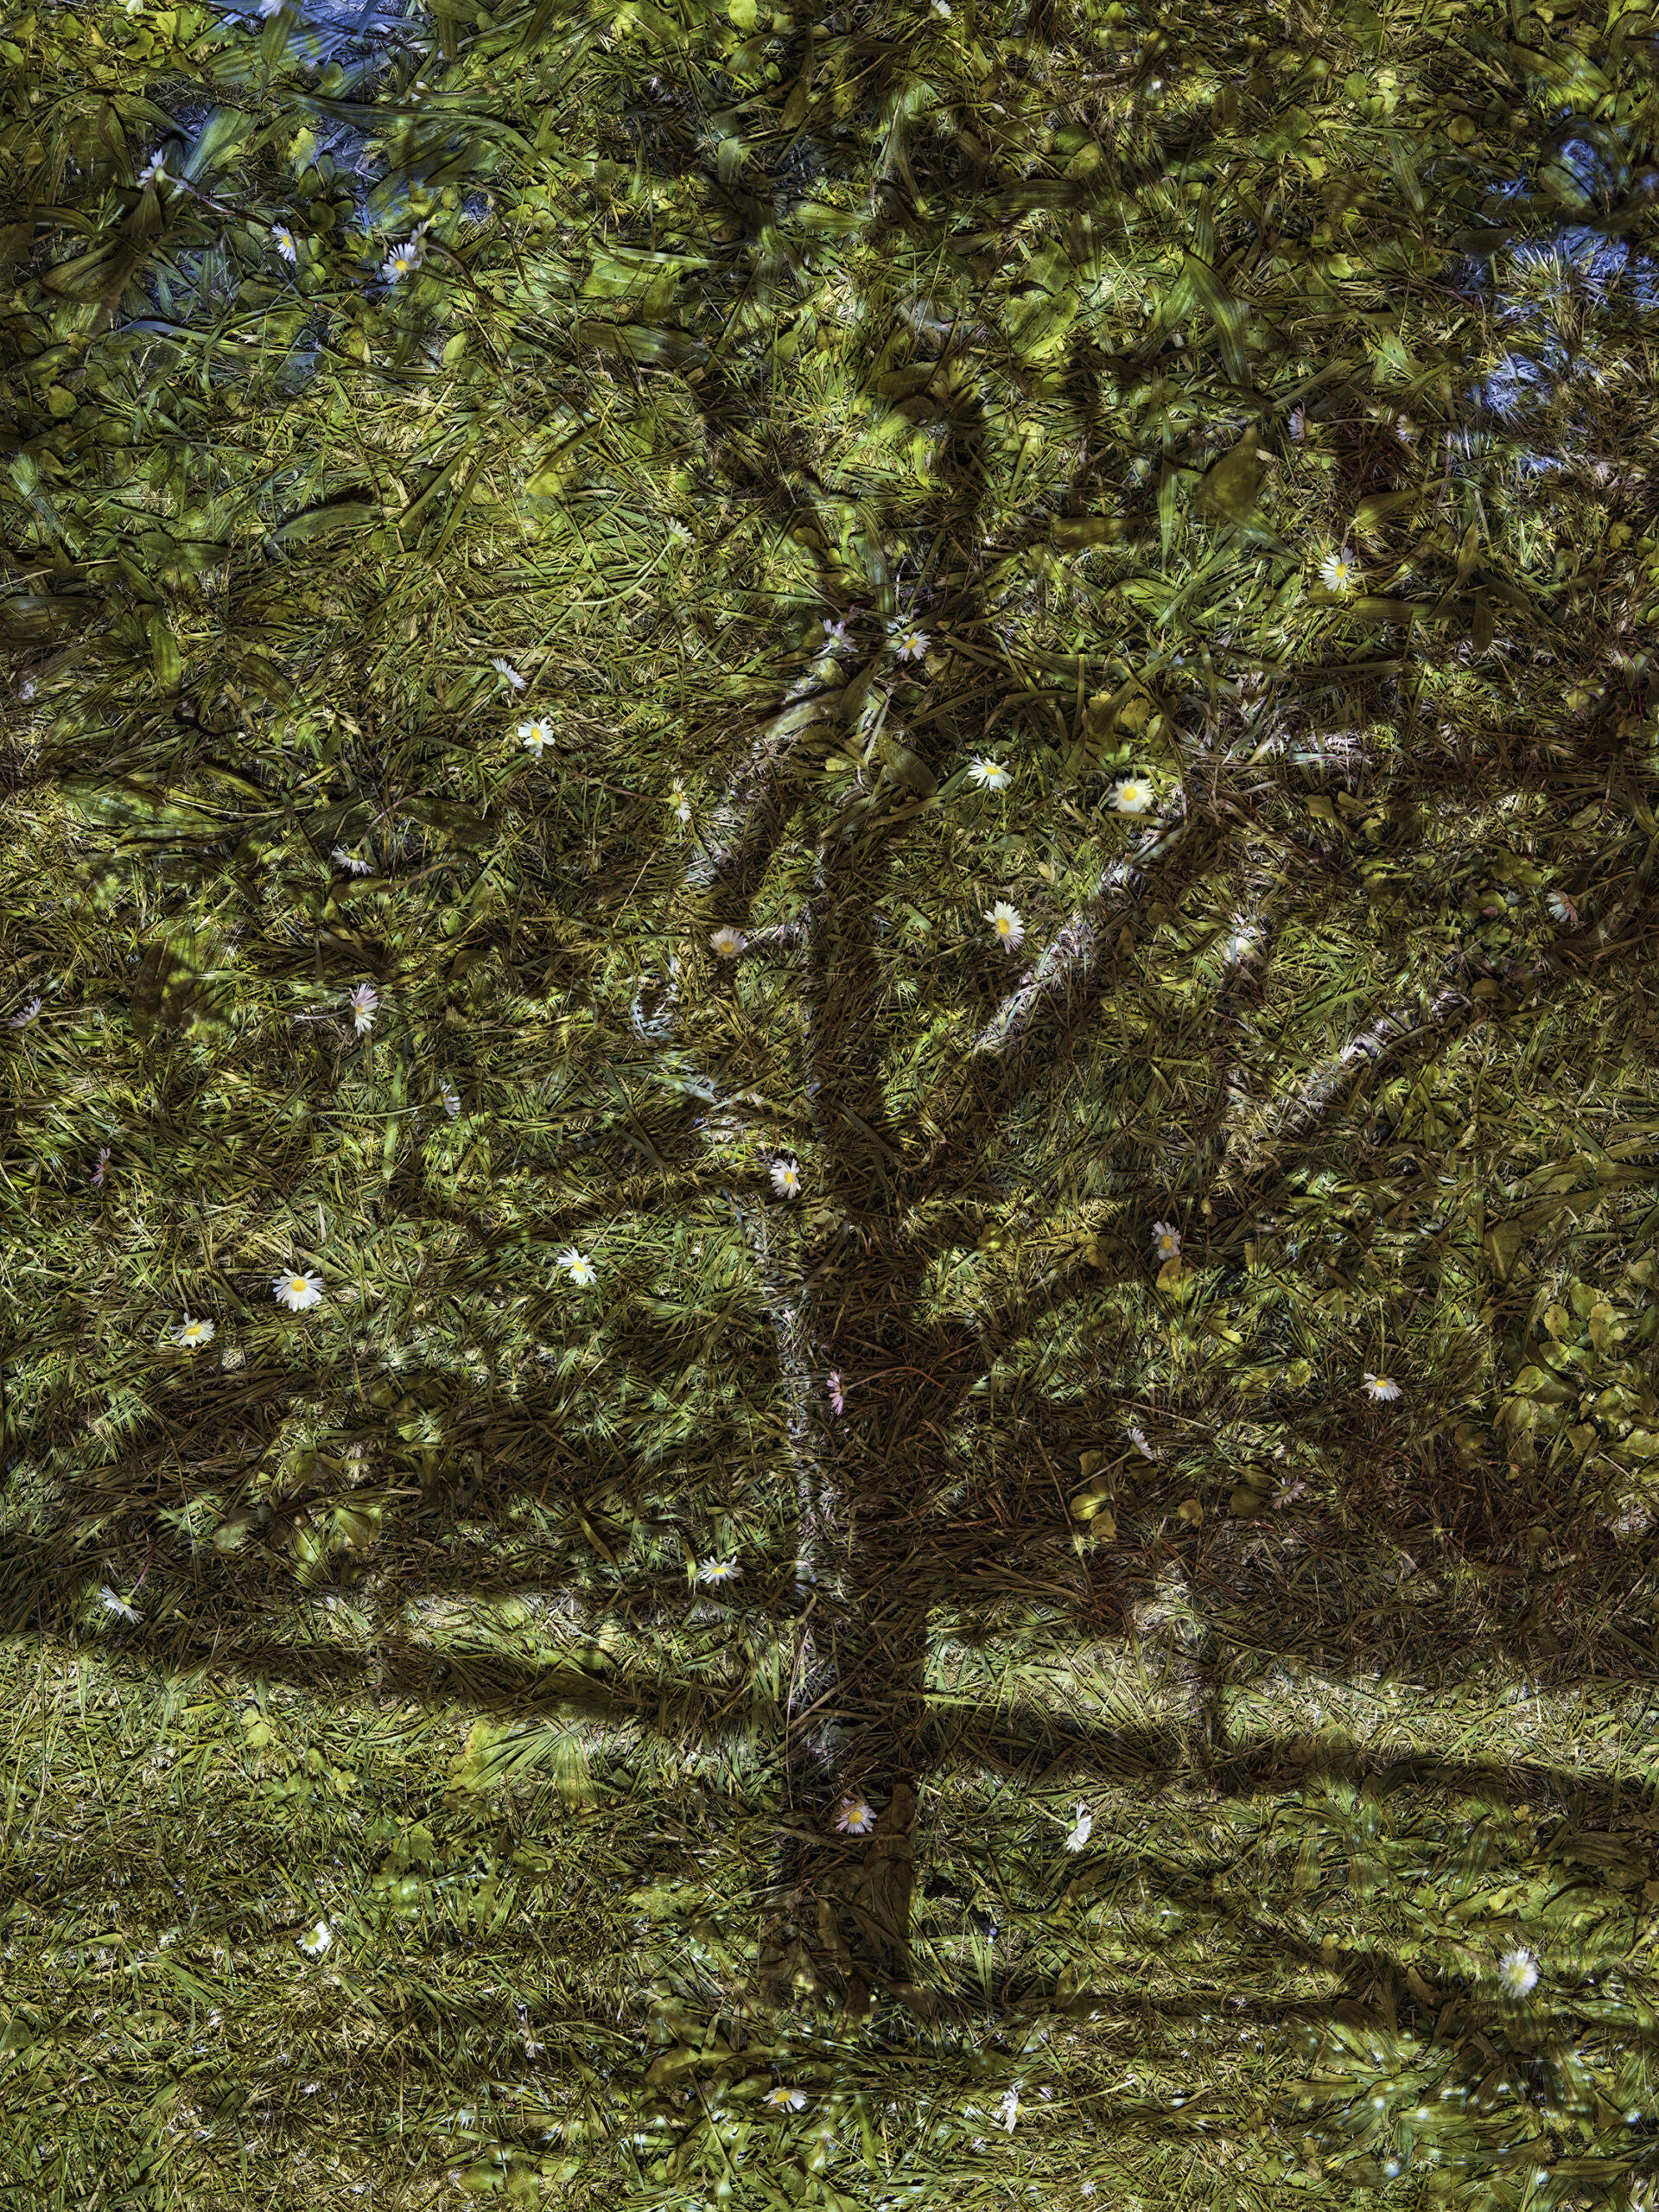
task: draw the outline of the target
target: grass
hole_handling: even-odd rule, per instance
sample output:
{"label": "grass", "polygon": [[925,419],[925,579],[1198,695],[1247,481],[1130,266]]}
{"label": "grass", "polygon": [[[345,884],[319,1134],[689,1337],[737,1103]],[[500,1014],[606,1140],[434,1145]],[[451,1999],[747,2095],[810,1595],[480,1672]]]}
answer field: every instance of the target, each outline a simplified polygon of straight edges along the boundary
{"label": "grass", "polygon": [[[1650,26],[1573,9],[1089,7],[440,6],[364,23],[92,3],[30,9],[0,35],[3,721],[0,1494],[0,2206],[158,2211],[511,2200],[613,2207],[1390,2203],[1514,2209],[1654,2201],[1654,1604],[1655,745]],[[272,1286],[301,1271],[323,1296],[290,1313]]]}

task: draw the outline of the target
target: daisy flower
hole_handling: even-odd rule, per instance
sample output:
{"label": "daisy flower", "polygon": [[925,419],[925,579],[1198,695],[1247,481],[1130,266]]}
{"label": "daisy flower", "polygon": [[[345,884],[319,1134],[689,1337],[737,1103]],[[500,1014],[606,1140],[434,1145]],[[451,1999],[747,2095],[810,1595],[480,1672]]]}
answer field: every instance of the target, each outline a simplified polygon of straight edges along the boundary
{"label": "daisy flower", "polygon": [[692,807],[683,785],[677,782],[671,786],[669,797],[669,804],[673,813],[681,823],[688,823],[691,817]]}
{"label": "daisy flower", "polygon": [[313,1272],[287,1272],[275,1279],[273,1289],[276,1301],[291,1312],[298,1313],[309,1310],[321,1303],[323,1294],[322,1279]]}
{"label": "daisy flower", "polygon": [[15,1029],[21,1029],[29,1026],[37,1018],[42,1007],[43,1001],[39,995],[29,1000],[16,1014],[9,1018],[8,1026]]}
{"label": "daisy flower", "polygon": [[143,1618],[136,1607],[118,1596],[106,1583],[100,1589],[100,1599],[105,1607],[130,1622],[137,1622]]}
{"label": "daisy flower", "polygon": [[1388,1375],[1366,1371],[1363,1376],[1363,1387],[1368,1396],[1377,1402],[1390,1402],[1399,1400],[1402,1394],[1401,1386]]}
{"label": "daisy flower", "polygon": [[300,1947],[308,1956],[318,1957],[332,1944],[332,1933],[327,1922],[320,1919],[308,1936],[297,1939]]}
{"label": "daisy flower", "polygon": [[1503,1955],[1499,1966],[1499,1980],[1505,1992],[1513,1996],[1525,1996],[1534,1989],[1539,1980],[1539,1970],[1535,1959],[1529,1949],[1517,1946]]}
{"label": "daisy flower", "polygon": [[382,275],[387,281],[395,283],[401,277],[416,273],[423,264],[426,256],[425,224],[416,227],[407,240],[392,249],[383,265]]}
{"label": "daisy flower", "polygon": [[1557,924],[1576,927],[1578,924],[1578,913],[1574,903],[1562,893],[1552,891],[1546,895],[1546,906],[1552,918]]}
{"label": "daisy flower", "polygon": [[139,171],[135,182],[141,191],[158,188],[163,182],[169,181],[166,171],[164,156],[158,153]]}
{"label": "daisy flower", "polygon": [[890,626],[889,633],[899,658],[903,660],[914,661],[921,659],[927,651],[930,641],[928,634],[921,632],[912,624],[901,622]]}
{"label": "daisy flower", "polygon": [[270,236],[280,257],[292,264],[296,264],[297,251],[296,238],[291,230],[284,225],[276,224],[271,226]]}
{"label": "daisy flower", "polygon": [[1011,2133],[1014,2129],[1020,2107],[1020,2102],[1016,2086],[1010,2085],[1004,2094],[998,2108],[997,2118],[1007,2131]]}
{"label": "daisy flower", "polygon": [[771,1179],[774,1190],[781,1198],[792,1198],[798,1197],[802,1190],[802,1179],[797,1162],[793,1159],[781,1160],[773,1162],[770,1171]]}
{"label": "daisy flower", "polygon": [[1005,950],[1011,951],[1018,948],[1023,939],[1024,925],[1018,911],[1007,902],[998,902],[984,915],[984,918],[989,923],[997,939]]}
{"label": "daisy flower", "polygon": [[372,863],[368,860],[349,854],[341,847],[337,846],[331,851],[331,859],[339,866],[354,875],[365,875],[372,873]]}
{"label": "daisy flower", "polygon": [[562,1250],[557,1256],[557,1263],[564,1268],[573,1284],[579,1287],[590,1287],[596,1279],[596,1270],[590,1258],[573,1247]]}
{"label": "daisy flower", "polygon": [[347,1001],[353,1010],[355,1030],[359,1036],[366,1033],[371,1027],[380,1002],[378,994],[371,983],[363,982],[353,988]]}
{"label": "daisy flower", "polygon": [[703,1585],[722,1584],[737,1577],[741,1573],[740,1565],[734,1559],[705,1560],[699,1567],[696,1575],[697,1581]]}
{"label": "daisy flower", "polygon": [[844,1414],[845,1405],[844,1393],[841,1376],[838,1371],[830,1371],[826,1377],[827,1390],[833,1411],[839,1416]]}
{"label": "daisy flower", "polygon": [[1129,1440],[1142,1457],[1150,1461],[1156,1460],[1160,1455],[1157,1451],[1148,1441],[1143,1430],[1137,1427],[1131,1427],[1128,1432]]}
{"label": "daisy flower", "polygon": [[1345,545],[1340,552],[1329,554],[1321,563],[1319,573],[1320,581],[1329,589],[1335,592],[1344,592],[1351,589],[1357,577],[1357,572],[1348,549]]}
{"label": "daisy flower", "polygon": [[808,2101],[806,2094],[799,2089],[780,2084],[768,2091],[763,2101],[768,2105],[780,2110],[799,2111],[804,2108]]}
{"label": "daisy flower", "polygon": [[1111,806],[1121,813],[1140,815],[1147,812],[1154,802],[1154,790],[1148,779],[1130,775],[1115,783],[1109,795]]}
{"label": "daisy flower", "polygon": [[834,1824],[836,1830],[846,1834],[861,1835],[869,1833],[875,1824],[875,1814],[862,1796],[851,1796],[842,1799],[836,1815]]}
{"label": "daisy flower", "polygon": [[1065,1839],[1065,1847],[1068,1852],[1079,1853],[1088,1843],[1092,1829],[1093,1815],[1083,1801],[1076,1802],[1074,1824]]}
{"label": "daisy flower", "polygon": [[446,1084],[440,1087],[440,1096],[446,1115],[450,1118],[456,1118],[461,1111],[461,1102],[458,1092],[451,1086]]}
{"label": "daisy flower", "polygon": [[1173,1224],[1160,1221],[1153,1225],[1154,1249],[1155,1257],[1162,1262],[1179,1256],[1182,1246],[1181,1233]]}
{"label": "daisy flower", "polygon": [[666,527],[666,536],[671,542],[683,545],[690,544],[692,541],[692,533],[688,525],[680,518],[671,519]]}
{"label": "daisy flower", "polygon": [[191,1319],[187,1313],[183,1317],[182,1327],[175,1334],[175,1342],[184,1348],[194,1349],[211,1342],[216,1334],[216,1324],[210,1319]]}
{"label": "daisy flower", "polygon": [[821,620],[825,649],[834,645],[849,641],[845,620],[838,621],[826,617]]}
{"label": "daisy flower", "polygon": [[744,950],[747,941],[743,932],[730,925],[721,926],[710,933],[709,944],[717,956],[723,959],[734,959]]}
{"label": "daisy flower", "polygon": [[504,658],[496,657],[492,658],[490,664],[514,691],[523,691],[527,686],[527,679]]}
{"label": "daisy flower", "polygon": [[517,734],[522,744],[539,763],[545,747],[555,741],[553,727],[550,717],[543,716],[518,724]]}
{"label": "daisy flower", "polygon": [[971,763],[969,771],[969,779],[978,787],[1001,792],[1008,788],[1012,779],[1010,772],[1003,766],[994,761],[976,757]]}

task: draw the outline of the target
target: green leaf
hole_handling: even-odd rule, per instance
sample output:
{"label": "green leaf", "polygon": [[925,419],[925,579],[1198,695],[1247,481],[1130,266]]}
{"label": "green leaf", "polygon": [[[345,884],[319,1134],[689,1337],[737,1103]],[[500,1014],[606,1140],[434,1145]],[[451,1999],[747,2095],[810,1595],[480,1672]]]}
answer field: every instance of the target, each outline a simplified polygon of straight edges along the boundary
{"label": "green leaf", "polygon": [[1259,436],[1253,425],[1242,440],[1205,473],[1198,490],[1198,503],[1207,512],[1236,524],[1246,523],[1255,512],[1263,476],[1263,465],[1259,457]]}

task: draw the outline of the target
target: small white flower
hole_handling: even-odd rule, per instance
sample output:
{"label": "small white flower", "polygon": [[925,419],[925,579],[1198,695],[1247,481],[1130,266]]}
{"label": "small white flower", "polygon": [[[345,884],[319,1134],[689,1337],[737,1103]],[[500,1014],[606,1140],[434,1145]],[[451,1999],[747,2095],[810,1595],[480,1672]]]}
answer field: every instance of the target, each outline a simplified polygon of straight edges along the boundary
{"label": "small white flower", "polygon": [[399,278],[418,272],[426,258],[425,225],[422,223],[411,234],[408,240],[392,249],[383,265],[382,275],[387,281],[396,283]]}
{"label": "small white flower", "polygon": [[997,902],[983,917],[990,925],[998,941],[1005,949],[1011,951],[1018,948],[1024,938],[1024,925],[1018,911],[1007,902]]}
{"label": "small white flower", "polygon": [[101,1187],[105,1182],[111,1154],[109,1147],[100,1147],[96,1166],[90,1179],[93,1185]]}
{"label": "small white flower", "polygon": [[741,1570],[740,1562],[731,1559],[705,1560],[697,1569],[696,1580],[702,1585],[715,1585],[722,1584],[739,1576]]}
{"label": "small white flower", "polygon": [[564,1268],[572,1283],[578,1287],[590,1287],[596,1279],[596,1270],[591,1259],[573,1247],[563,1249],[557,1255],[557,1263]]}
{"label": "small white flower", "polygon": [[1342,592],[1351,590],[1357,578],[1357,572],[1348,549],[1345,545],[1339,553],[1334,552],[1325,556],[1319,569],[1320,582],[1330,590]]}
{"label": "small white flower", "polygon": [[297,1939],[300,1947],[308,1956],[319,1957],[332,1943],[332,1933],[326,1920],[320,1919],[308,1936]]}
{"label": "small white flower", "polygon": [[802,2090],[780,2084],[768,2091],[763,2100],[766,2104],[778,2109],[798,2112],[805,2107],[808,2101],[806,2094]]}
{"label": "small white flower", "polygon": [[281,224],[272,225],[270,235],[280,256],[291,264],[297,264],[297,248],[295,235],[289,228]]}
{"label": "small white flower", "polygon": [[378,994],[371,983],[364,982],[355,987],[350,995],[348,1002],[353,1011],[356,1034],[364,1035],[370,1030],[380,1002]]}
{"label": "small white flower", "polygon": [[184,1348],[194,1349],[211,1342],[216,1334],[216,1324],[210,1319],[192,1319],[187,1313],[184,1316],[181,1328],[175,1333],[175,1342]]}
{"label": "small white flower", "polygon": [[1015,2126],[1020,2107],[1020,2102],[1016,2087],[1011,2085],[1005,2092],[998,2108],[997,2117],[1007,2132],[1012,2133]]}
{"label": "small white flower", "polygon": [[130,1622],[139,1622],[143,1617],[136,1607],[118,1595],[106,1583],[100,1589],[100,1599],[105,1607]]}
{"label": "small white flower", "polygon": [[309,1310],[321,1303],[323,1294],[322,1279],[312,1271],[284,1273],[275,1280],[273,1289],[276,1301],[291,1312],[298,1313]]}
{"label": "small white flower", "polygon": [[969,779],[977,786],[999,792],[1007,790],[1011,785],[1012,779],[1009,770],[995,761],[982,758],[975,758],[971,763],[969,771]]}
{"label": "small white flower", "polygon": [[933,12],[944,20],[949,20],[953,13],[950,0],[931,0]]}
{"label": "small white flower", "polygon": [[452,1086],[446,1084],[440,1087],[440,1096],[447,1116],[451,1118],[457,1118],[461,1109],[461,1102],[459,1095]]}
{"label": "small white flower", "polygon": [[682,519],[676,518],[671,520],[667,525],[666,535],[671,542],[683,545],[690,544],[692,541],[692,531]]}
{"label": "small white flower", "polygon": [[1160,1221],[1153,1224],[1154,1253],[1158,1261],[1165,1261],[1179,1256],[1182,1247],[1181,1232],[1173,1224]]}
{"label": "small white flower", "polygon": [[1260,940],[1256,932],[1248,925],[1240,924],[1225,941],[1224,950],[1225,957],[1230,963],[1239,963],[1249,958],[1259,949]]}
{"label": "small white flower", "polygon": [[1155,1448],[1150,1445],[1142,1429],[1137,1427],[1131,1427],[1128,1432],[1129,1440],[1142,1457],[1150,1461],[1157,1459],[1160,1455]]}
{"label": "small white flower", "polygon": [[669,797],[669,804],[672,811],[679,821],[683,824],[690,820],[693,809],[682,783],[677,782],[671,786]]}
{"label": "small white flower", "polygon": [[1065,1839],[1065,1847],[1068,1852],[1076,1853],[1082,1851],[1089,1841],[1092,1828],[1093,1815],[1082,1800],[1076,1803],[1074,1824]]}
{"label": "small white flower", "polygon": [[1109,796],[1110,803],[1115,810],[1126,814],[1139,815],[1147,812],[1154,804],[1155,793],[1150,780],[1143,777],[1129,776],[1114,783]]}
{"label": "small white flower", "polygon": [[145,0],[124,0],[124,11],[130,16],[142,14]]}
{"label": "small white flower", "polygon": [[826,616],[821,620],[826,649],[836,644],[845,643],[849,640],[845,620],[834,620]]}
{"label": "small white flower", "polygon": [[517,734],[522,744],[539,763],[545,747],[554,742],[554,730],[550,717],[543,716],[518,724]]}
{"label": "small white flower", "polygon": [[835,1816],[834,1825],[838,1832],[848,1834],[860,1835],[870,1833],[875,1823],[875,1815],[869,1804],[860,1795],[843,1798]]}
{"label": "small white flower", "polygon": [[798,1164],[791,1159],[773,1161],[770,1173],[771,1179],[774,1190],[781,1197],[792,1199],[800,1196],[803,1186]]}
{"label": "small white flower", "polygon": [[137,187],[142,190],[159,188],[162,183],[168,181],[164,156],[158,152],[139,172],[136,180]]}
{"label": "small white flower", "polygon": [[710,933],[709,943],[715,954],[722,959],[734,959],[744,950],[747,941],[744,933],[728,924],[717,928]]}
{"label": "small white flower", "polygon": [[41,1012],[43,1002],[39,995],[30,1000],[16,1014],[10,1017],[8,1026],[14,1029],[21,1029],[29,1026],[36,1019]]}
{"label": "small white flower", "polygon": [[930,641],[928,634],[921,632],[912,623],[898,622],[889,626],[889,633],[899,658],[906,661],[920,660],[927,651]]}
{"label": "small white flower", "polygon": [[491,665],[514,691],[522,691],[527,688],[527,679],[504,658],[496,657],[492,658]]}
{"label": "small white flower", "polygon": [[1500,1962],[1499,1979],[1504,1990],[1513,1996],[1525,1996],[1533,1990],[1539,1980],[1539,1970],[1535,1959],[1528,1948],[1517,1947],[1506,1953]]}
{"label": "small white flower", "polygon": [[348,853],[342,847],[337,846],[331,851],[331,859],[340,867],[357,876],[372,874],[372,861]]}
{"label": "small white flower", "polygon": [[1366,1393],[1374,1402],[1390,1402],[1399,1400],[1402,1394],[1401,1385],[1387,1375],[1366,1371],[1363,1376],[1363,1386]]}
{"label": "small white flower", "polygon": [[1580,921],[1575,904],[1563,894],[1552,891],[1546,896],[1546,904],[1552,918],[1559,925],[1577,927]]}

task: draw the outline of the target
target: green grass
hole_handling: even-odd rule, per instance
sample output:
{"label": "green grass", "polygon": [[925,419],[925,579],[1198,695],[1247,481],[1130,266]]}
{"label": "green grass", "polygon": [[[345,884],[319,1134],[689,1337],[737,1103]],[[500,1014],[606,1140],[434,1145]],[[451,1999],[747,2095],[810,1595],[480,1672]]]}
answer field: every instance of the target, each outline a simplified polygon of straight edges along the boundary
{"label": "green grass", "polygon": [[[1088,8],[444,5],[350,33],[99,0],[10,17],[0,37],[0,2204],[9,2211],[442,2205],[474,2194],[601,2207],[1458,2205],[1478,2212],[1654,2201],[1656,1513],[1653,614],[1652,25],[1577,10]],[[291,1270],[322,1278],[311,1311],[272,1296]]]}

